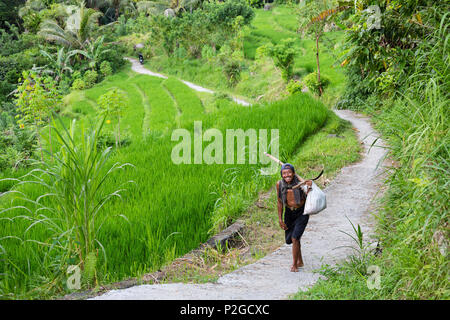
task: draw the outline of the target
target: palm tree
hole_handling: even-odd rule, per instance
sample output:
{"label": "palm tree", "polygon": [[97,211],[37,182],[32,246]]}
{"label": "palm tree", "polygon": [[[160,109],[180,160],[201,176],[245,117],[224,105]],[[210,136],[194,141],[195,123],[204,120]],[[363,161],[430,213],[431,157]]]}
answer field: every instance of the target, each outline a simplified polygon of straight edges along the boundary
{"label": "palm tree", "polygon": [[40,30],[38,34],[42,35],[46,40],[55,42],[68,48],[80,49],[84,49],[93,33],[96,28],[98,28],[98,19],[102,14],[102,13],[86,7],[84,2],[82,2],[79,8],[76,9],[74,13],[67,18],[64,30],[55,20],[46,20],[42,22]]}
{"label": "palm tree", "polygon": [[20,17],[22,17],[33,12],[38,12],[46,8],[46,7],[45,3],[41,0],[29,0],[19,9],[18,13]]}

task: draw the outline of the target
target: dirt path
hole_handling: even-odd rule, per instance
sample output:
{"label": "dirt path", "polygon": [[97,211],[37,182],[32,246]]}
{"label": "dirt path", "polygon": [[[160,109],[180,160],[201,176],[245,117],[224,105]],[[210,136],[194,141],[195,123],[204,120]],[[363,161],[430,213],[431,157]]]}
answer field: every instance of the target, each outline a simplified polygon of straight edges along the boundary
{"label": "dirt path", "polygon": [[[138,73],[145,74],[153,76],[162,78],[167,79],[167,76],[157,73],[151,71],[147,69],[142,65],[140,63],[137,59],[126,57],[125,59],[131,62],[132,64],[132,70]],[[187,81],[181,80],[181,81],[189,87],[196,91],[201,92],[207,92],[212,94],[215,92],[211,90],[200,86],[199,86]],[[241,99],[234,97],[231,98],[237,103],[244,106],[248,106],[251,105],[247,102]]]}
{"label": "dirt path", "polygon": [[338,116],[351,122],[357,130],[360,141],[364,144],[365,151],[362,159],[359,163],[343,168],[336,178],[324,190],[327,195],[327,208],[316,216],[311,216],[301,242],[305,266],[296,273],[289,272],[292,257],[291,252],[291,246],[284,245],[272,253],[254,263],[220,277],[216,283],[196,284],[173,283],[167,284],[140,285],[120,290],[113,290],[92,299],[135,299],[188,300],[192,299],[207,300],[211,299],[224,300],[262,299],[275,300],[284,299],[300,290],[306,290],[318,280],[319,274],[312,271],[319,269],[322,264],[333,265],[353,252],[351,248],[337,248],[343,246],[355,246],[350,237],[341,231],[353,234],[352,227],[348,219],[355,225],[359,224],[365,236],[370,235],[375,223],[371,213],[374,209],[373,201],[381,187],[382,177],[382,166],[377,168],[378,163],[383,159],[385,152],[381,140],[376,141],[375,146],[368,151],[378,135],[371,127],[369,120],[351,111],[343,110],[335,110]]}

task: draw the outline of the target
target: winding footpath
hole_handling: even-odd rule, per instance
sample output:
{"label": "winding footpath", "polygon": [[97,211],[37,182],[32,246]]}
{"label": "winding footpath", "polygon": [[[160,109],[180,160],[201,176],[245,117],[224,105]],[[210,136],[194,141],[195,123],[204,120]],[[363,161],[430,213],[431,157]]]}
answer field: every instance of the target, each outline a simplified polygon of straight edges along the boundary
{"label": "winding footpath", "polygon": [[[131,62],[132,64],[132,70],[138,73],[145,74],[165,79],[169,78],[168,77],[162,74],[153,72],[147,69],[142,65],[140,63],[137,59],[126,57],[125,59]],[[211,90],[200,86],[199,86],[187,81],[181,80],[182,82],[192,89],[199,92],[206,92],[212,94],[215,92]],[[251,105],[247,102],[241,99],[234,97],[231,98],[237,103],[244,106],[248,106]]]}
{"label": "winding footpath", "polygon": [[[292,261],[291,246],[285,245],[254,263],[220,277],[216,283],[194,284],[173,283],[165,284],[141,285],[119,290],[112,290],[92,299],[135,300],[143,299],[162,300],[258,300],[262,299],[273,300],[287,299],[291,295],[301,290],[305,291],[319,279],[320,275],[316,271],[324,264],[333,265],[354,253],[355,243],[345,232],[354,235],[350,221],[355,225],[360,225],[366,239],[371,234],[375,224],[375,219],[372,214],[376,211],[375,200],[382,190],[383,172],[382,162],[386,153],[383,143],[371,126],[368,119],[348,110],[333,110],[338,116],[351,122],[358,134],[359,139],[365,147],[361,162],[343,168],[336,178],[323,190],[327,196],[327,209],[311,217],[301,241],[304,266],[295,273],[289,271]],[[159,76],[142,67],[137,61],[130,60],[133,64],[133,71]]]}

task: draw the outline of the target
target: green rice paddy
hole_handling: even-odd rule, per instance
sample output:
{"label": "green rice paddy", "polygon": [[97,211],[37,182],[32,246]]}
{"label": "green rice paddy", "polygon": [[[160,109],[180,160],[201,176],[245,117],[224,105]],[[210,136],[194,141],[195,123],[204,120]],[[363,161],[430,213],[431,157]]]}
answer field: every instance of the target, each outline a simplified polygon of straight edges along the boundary
{"label": "green rice paddy", "polygon": [[[233,145],[235,153],[235,164],[194,164],[194,147],[190,153],[191,164],[175,164],[171,157],[173,149],[180,141],[172,141],[171,136],[175,129],[186,129],[193,142],[194,136],[194,121],[201,121],[202,133],[213,127],[223,134],[223,152],[225,156],[227,129],[266,129],[270,136],[271,129],[279,129],[280,158],[285,161],[292,158],[304,140],[318,131],[334,115],[323,103],[306,94],[299,94],[274,102],[266,102],[248,107],[238,105],[222,97],[194,91],[175,78],[162,79],[132,72],[127,65],[121,72],[109,77],[91,89],[73,92],[65,97],[61,114],[66,125],[76,118],[78,130],[88,129],[96,122],[101,111],[97,105],[97,99],[112,88],[117,88],[126,95],[126,107],[120,120],[121,134],[131,142],[114,151],[109,163],[131,163],[135,167],[115,172],[106,191],[113,192],[122,183],[131,180],[121,198],[110,201],[104,209],[110,218],[102,227],[98,237],[106,252],[106,261],[99,255],[97,277],[100,283],[113,282],[157,270],[165,264],[197,247],[214,233],[232,223],[256,198],[259,192],[273,186],[279,175],[263,176],[259,172],[262,164],[249,164],[249,146],[245,154],[245,164],[237,164],[237,145]],[[5,250],[0,256],[0,274],[6,275],[0,285],[0,294],[5,291],[16,297],[47,296],[51,294],[62,294],[58,290],[40,293],[43,284],[51,283],[57,274],[66,274],[56,262],[63,253],[52,245],[52,233],[40,224],[28,230],[29,221],[17,220],[2,220],[0,231],[1,247]],[[256,48],[269,42],[276,44],[288,37],[299,39],[296,29],[296,16],[289,7],[277,6],[270,13],[257,9],[252,25],[244,30],[244,54],[248,63],[252,65]],[[212,64],[195,60],[171,61],[157,58],[148,61],[150,69],[172,75],[223,92],[230,91],[221,70]],[[284,87],[278,71],[269,63],[253,74],[247,69],[232,94],[253,99],[264,93],[274,97]],[[294,73],[300,78],[315,70],[314,42],[309,39],[302,39],[294,43],[298,53],[295,59]],[[327,93],[331,98],[345,86],[342,71],[332,67],[334,59],[331,51],[323,46],[321,59],[322,73],[331,79]],[[108,116],[103,132],[113,134],[118,120]],[[41,195],[40,189],[27,186],[24,190],[34,199]],[[19,176],[25,172],[0,172],[0,177]],[[0,182],[0,191],[5,191],[12,187],[10,182]],[[2,215],[5,219],[22,213],[16,211]],[[202,154],[211,142],[202,141]],[[331,32],[328,37],[343,37],[340,33]],[[0,200],[0,210],[9,204]],[[54,286],[64,289],[64,282]]]}
{"label": "green rice paddy", "polygon": [[[304,139],[323,126],[330,112],[325,106],[308,95],[299,94],[275,103],[243,107],[226,100],[217,101],[218,108],[207,113],[197,93],[175,78],[163,79],[122,71],[90,89],[79,92],[75,91],[65,98],[65,106],[62,111],[66,124],[73,118],[78,118],[79,130],[93,124],[100,111],[96,103],[98,97],[112,88],[118,88],[126,94],[127,105],[121,120],[121,127],[129,136],[132,143],[116,150],[109,162],[132,163],[135,167],[114,174],[110,188],[112,192],[120,184],[127,181],[134,181],[123,195],[123,199],[112,200],[104,209],[111,218],[103,225],[98,238],[107,253],[107,262],[100,256],[98,275],[101,281],[116,281],[141,273],[156,270],[174,258],[195,248],[211,236],[211,232],[227,225],[245,209],[261,190],[272,185],[277,177],[260,175],[258,170],[262,164],[249,164],[247,149],[246,164],[174,164],[171,158],[172,149],[180,141],[171,141],[171,134],[175,128],[185,128],[194,138],[194,121],[201,121],[203,133],[209,128],[218,129],[224,136],[223,154],[225,154],[225,134],[227,129],[267,129],[270,139],[270,129],[279,129],[280,143],[280,155],[286,160]],[[2,283],[2,291],[24,294],[31,288],[49,280],[55,272],[48,264],[49,257],[57,258],[58,251],[34,242],[21,242],[15,238],[8,238],[1,241],[6,253],[7,263],[3,272],[8,275]],[[47,243],[51,242],[50,233],[41,225],[25,231],[30,223],[17,219],[13,221],[3,220],[0,237],[11,236]],[[41,194],[39,188],[25,188],[31,198],[36,198]],[[114,131],[117,119],[111,118],[106,125],[105,131]],[[2,216],[7,217],[18,213],[9,212]],[[203,141],[202,150],[209,144]],[[1,203],[2,208],[8,204]],[[126,220],[118,217],[124,215]]]}

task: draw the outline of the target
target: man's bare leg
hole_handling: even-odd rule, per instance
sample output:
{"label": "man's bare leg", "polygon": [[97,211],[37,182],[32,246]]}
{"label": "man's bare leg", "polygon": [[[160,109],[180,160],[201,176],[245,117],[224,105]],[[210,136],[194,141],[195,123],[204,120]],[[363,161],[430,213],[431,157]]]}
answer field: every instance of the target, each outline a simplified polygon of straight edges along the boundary
{"label": "man's bare leg", "polygon": [[297,267],[303,267],[304,265],[302,258],[301,248],[301,244],[299,240],[298,256],[297,265]]}
{"label": "man's bare leg", "polygon": [[298,265],[300,245],[300,241],[294,238],[292,238],[292,248],[293,260],[293,264],[291,268],[291,272],[298,272]]}

